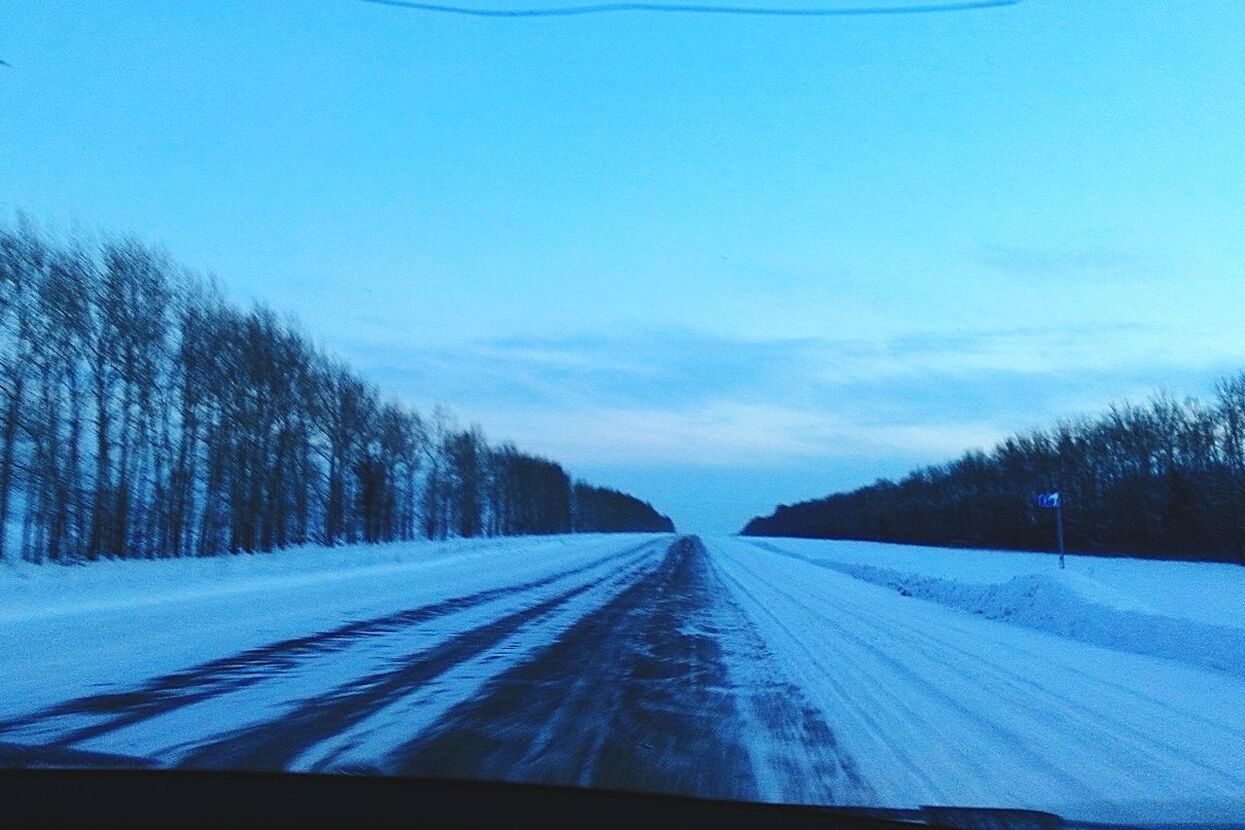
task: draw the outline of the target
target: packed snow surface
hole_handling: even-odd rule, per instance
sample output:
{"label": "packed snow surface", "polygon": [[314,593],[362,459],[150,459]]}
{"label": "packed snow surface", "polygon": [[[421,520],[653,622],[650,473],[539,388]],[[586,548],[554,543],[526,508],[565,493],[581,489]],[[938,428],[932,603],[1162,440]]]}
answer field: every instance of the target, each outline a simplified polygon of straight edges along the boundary
{"label": "packed snow surface", "polygon": [[81,567],[0,565],[0,753],[11,763],[113,763],[447,775],[650,790],[772,801],[902,807],[943,804],[1043,808],[1077,819],[1117,822],[1245,822],[1245,568],[1224,565],[1071,557],[1062,572],[1051,555],[904,547],[856,542],[631,535],[591,535],[394,544],[193,560],[103,562]]}

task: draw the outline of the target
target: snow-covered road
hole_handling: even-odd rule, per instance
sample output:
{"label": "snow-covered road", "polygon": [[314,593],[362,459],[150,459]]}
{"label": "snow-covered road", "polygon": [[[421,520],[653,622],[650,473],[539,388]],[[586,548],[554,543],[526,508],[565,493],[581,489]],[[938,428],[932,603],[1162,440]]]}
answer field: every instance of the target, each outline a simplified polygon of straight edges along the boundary
{"label": "snow-covered road", "polygon": [[1095,821],[1245,819],[1245,678],[1238,672],[1084,642],[929,601],[843,572],[853,543],[796,543],[664,536],[534,538],[401,546],[205,563],[110,563],[48,575],[23,571],[0,578],[0,740],[19,761],[59,750],[124,755],[162,765],[428,774],[589,785],[775,801],[905,807],[934,804],[1027,807]]}

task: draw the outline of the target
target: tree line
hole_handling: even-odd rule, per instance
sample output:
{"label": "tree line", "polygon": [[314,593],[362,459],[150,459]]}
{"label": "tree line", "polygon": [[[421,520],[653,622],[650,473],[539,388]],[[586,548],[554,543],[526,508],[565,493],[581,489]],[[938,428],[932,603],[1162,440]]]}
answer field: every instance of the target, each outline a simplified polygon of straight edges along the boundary
{"label": "tree line", "polygon": [[675,532],[674,524],[669,518],[661,514],[648,503],[632,496],[609,488],[595,487],[578,481],[573,489],[576,507],[574,523],[576,532],[588,529],[600,532],[641,531],[650,532]]}
{"label": "tree line", "polygon": [[[596,488],[574,483],[560,464],[522,452],[512,445],[491,446],[478,427],[463,428],[440,406],[427,417],[389,398],[340,360],[315,346],[296,324],[263,307],[244,309],[231,305],[214,285],[187,272],[158,250],[130,238],[112,238],[94,246],[51,239],[23,220],[0,231],[0,530],[0,557],[61,561],[116,557],[173,557],[270,550],[312,542],[330,545],[428,538],[652,529],[659,523],[644,512],[600,508]],[[618,493],[619,504],[639,501]]]}
{"label": "tree line", "polygon": [[867,540],[920,544],[1044,550],[1055,546],[1054,515],[1035,506],[1035,494],[1045,491],[1060,491],[1068,549],[1080,552],[1245,562],[1245,372],[1216,382],[1211,403],[1159,393],[1143,405],[1113,405],[1101,416],[1062,420],[1054,426],[1008,437],[988,452],[972,451],[949,463],[921,468],[896,481],[883,479],[857,490],[777,508],[772,515],[751,519],[743,534]]}

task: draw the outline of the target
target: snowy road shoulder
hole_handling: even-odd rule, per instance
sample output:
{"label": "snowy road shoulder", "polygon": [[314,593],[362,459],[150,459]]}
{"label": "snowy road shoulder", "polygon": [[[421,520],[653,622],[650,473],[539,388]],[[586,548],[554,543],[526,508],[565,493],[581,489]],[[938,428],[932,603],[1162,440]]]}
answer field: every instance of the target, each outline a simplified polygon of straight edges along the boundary
{"label": "snowy road shoulder", "polygon": [[709,543],[729,588],[756,623],[771,652],[822,712],[884,804],[908,806],[923,803],[1025,806],[1088,820],[1240,820],[1245,814],[1245,774],[1238,762],[1245,754],[1245,680],[1174,661],[1126,653],[986,619],[900,593],[794,557],[777,554],[737,539],[714,539]]}
{"label": "snowy road shoulder", "polygon": [[[1072,570],[1055,570],[1052,556],[1039,559],[1040,570],[1008,576],[1004,581],[983,583],[976,581],[1000,574],[979,574],[966,567],[958,578],[931,575],[919,569],[887,567],[841,560],[835,554],[856,543],[825,543],[819,556],[814,547],[783,544],[784,540],[749,540],[754,546],[776,554],[788,556],[870,583],[890,588],[903,596],[920,598],[997,621],[1018,625],[1113,649],[1170,659],[1245,677],[1245,628],[1230,624],[1240,622],[1230,612],[1219,622],[1156,613],[1124,588],[1114,587],[1077,571],[1084,566],[1084,557],[1074,557]],[[1229,565],[1207,564],[1208,577],[1238,576]],[[1154,562],[1152,580],[1162,580],[1167,565],[1196,566],[1200,563]],[[1198,592],[1214,596],[1224,589],[1207,580]],[[958,551],[944,551],[942,556],[972,556]],[[1241,616],[1245,619],[1245,595],[1241,595]]]}

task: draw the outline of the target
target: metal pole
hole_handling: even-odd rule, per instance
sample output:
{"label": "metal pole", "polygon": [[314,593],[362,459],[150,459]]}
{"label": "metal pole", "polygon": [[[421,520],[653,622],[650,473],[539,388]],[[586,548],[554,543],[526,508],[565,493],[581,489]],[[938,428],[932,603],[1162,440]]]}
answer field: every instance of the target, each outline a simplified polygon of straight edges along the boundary
{"label": "metal pole", "polygon": [[1065,569],[1064,548],[1064,539],[1062,515],[1061,499],[1056,505],[1056,525],[1059,554],[1059,565],[1060,569]]}

